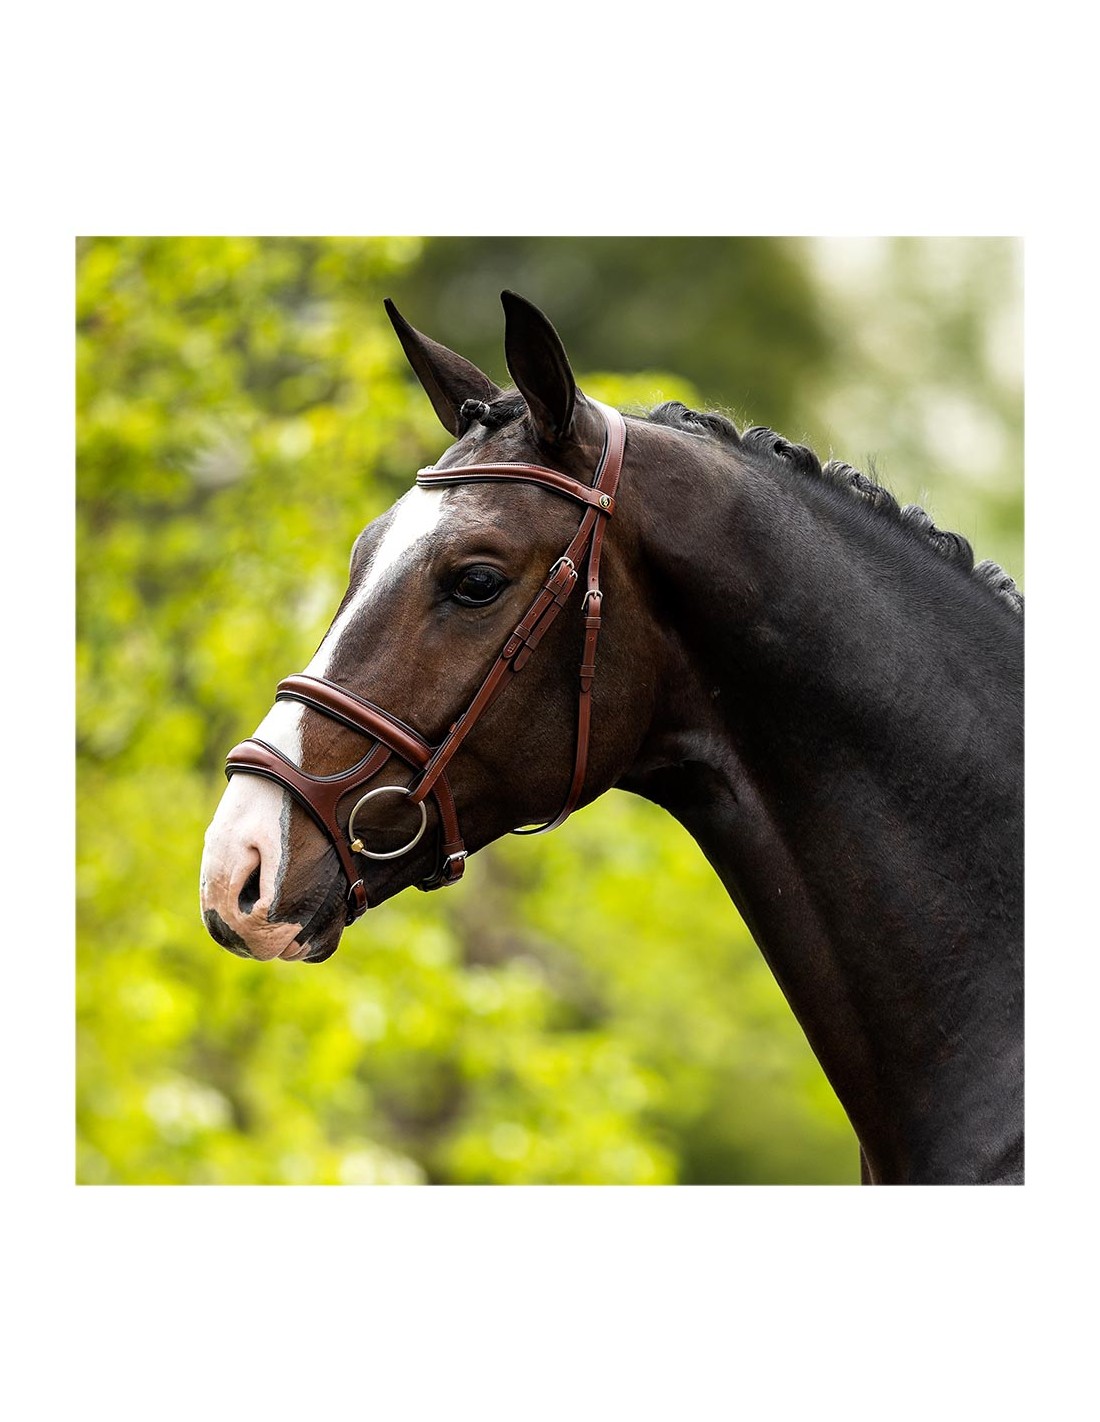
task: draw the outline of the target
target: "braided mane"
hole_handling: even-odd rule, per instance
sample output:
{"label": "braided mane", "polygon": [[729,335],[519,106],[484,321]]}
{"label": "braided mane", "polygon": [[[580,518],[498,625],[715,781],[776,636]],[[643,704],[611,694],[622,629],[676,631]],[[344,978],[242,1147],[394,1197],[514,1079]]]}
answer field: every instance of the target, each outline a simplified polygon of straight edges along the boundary
{"label": "braided mane", "polygon": [[650,422],[709,435],[722,443],[750,453],[778,458],[798,470],[854,497],[914,535],[946,561],[962,569],[1017,613],[1022,613],[1024,600],[1011,576],[990,559],[975,565],[973,550],[968,540],[960,534],[940,530],[924,510],[915,504],[900,506],[891,493],[867,475],[842,461],[832,460],[822,465],[815,453],[805,445],[793,444],[767,427],[756,426],[739,433],[732,421],[719,413],[695,411],[674,400],[656,408],[646,417]]}

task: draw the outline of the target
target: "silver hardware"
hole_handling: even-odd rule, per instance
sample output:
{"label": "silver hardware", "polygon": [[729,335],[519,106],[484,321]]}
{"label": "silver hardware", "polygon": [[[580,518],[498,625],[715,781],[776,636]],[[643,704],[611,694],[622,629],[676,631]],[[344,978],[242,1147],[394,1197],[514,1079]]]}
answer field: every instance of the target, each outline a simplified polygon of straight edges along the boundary
{"label": "silver hardware", "polygon": [[411,792],[409,788],[396,785],[385,785],[376,788],[363,795],[352,810],[348,825],[348,836],[351,849],[371,859],[386,860],[397,858],[407,853],[417,844],[424,833],[427,825],[427,811],[423,801],[416,802],[421,818],[420,825],[415,835],[405,846],[394,851],[382,853],[369,851],[364,847],[362,839],[355,835],[354,826],[355,818],[364,805],[374,797],[387,793],[409,796]]}
{"label": "silver hardware", "polygon": [[[446,875],[451,866],[456,863],[463,862],[467,859],[469,853],[465,850],[461,850],[447,855],[444,865],[443,874]],[[458,881],[445,878],[443,879],[444,886],[449,886]]]}

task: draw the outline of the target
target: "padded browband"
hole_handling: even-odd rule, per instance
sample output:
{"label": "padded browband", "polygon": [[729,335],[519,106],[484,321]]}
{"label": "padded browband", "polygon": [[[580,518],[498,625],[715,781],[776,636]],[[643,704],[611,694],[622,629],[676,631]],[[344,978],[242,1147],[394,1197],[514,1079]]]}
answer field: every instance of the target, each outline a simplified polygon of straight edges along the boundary
{"label": "padded browband", "polygon": [[577,532],[504,644],[470,704],[434,748],[405,723],[372,702],[327,679],[301,674],[285,678],[277,687],[276,700],[294,699],[376,742],[374,749],[348,770],[332,776],[312,776],[271,745],[252,737],[242,742],[227,757],[226,776],[239,772],[261,775],[284,787],[303,807],[332,842],[348,879],[347,922],[364,913],[368,901],[347,834],[337,818],[338,804],[347,796],[362,789],[395,754],[420,774],[408,788],[411,802],[420,805],[430,794],[440,815],[441,863],[435,874],[418,887],[432,889],[455,883],[462,877],[466,855],[446,767],[483,713],[523,667],[568,600],[578,580],[577,565],[588,554],[574,770],[562,811],[546,824],[512,831],[518,834],[544,833],[560,825],[575,809],[583,791],[587,767],[591,714],[590,699],[602,613],[599,567],[604,529],[613,512],[625,446],[625,423],[618,411],[590,400],[606,421],[605,443],[591,486],[561,472],[525,463],[477,464],[437,470],[433,465],[419,471],[416,483],[422,487],[448,486],[471,482],[512,481],[532,483],[577,501],[585,507]]}
{"label": "padded browband", "polygon": [[507,464],[487,464],[460,466],[453,469],[439,470],[434,466],[428,466],[418,472],[416,483],[421,487],[436,487],[478,482],[511,481],[534,483],[584,504],[592,506],[609,515],[614,512],[614,497],[598,485],[585,485],[567,475],[538,466],[522,463]]}

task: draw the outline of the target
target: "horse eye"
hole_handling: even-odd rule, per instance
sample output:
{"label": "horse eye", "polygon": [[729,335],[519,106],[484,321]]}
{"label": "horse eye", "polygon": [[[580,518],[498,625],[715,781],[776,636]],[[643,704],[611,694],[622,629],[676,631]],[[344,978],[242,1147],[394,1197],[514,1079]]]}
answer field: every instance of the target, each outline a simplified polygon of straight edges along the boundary
{"label": "horse eye", "polygon": [[452,597],[462,604],[474,606],[484,606],[496,599],[506,584],[506,579],[499,571],[491,567],[478,565],[467,569],[461,574],[452,590]]}

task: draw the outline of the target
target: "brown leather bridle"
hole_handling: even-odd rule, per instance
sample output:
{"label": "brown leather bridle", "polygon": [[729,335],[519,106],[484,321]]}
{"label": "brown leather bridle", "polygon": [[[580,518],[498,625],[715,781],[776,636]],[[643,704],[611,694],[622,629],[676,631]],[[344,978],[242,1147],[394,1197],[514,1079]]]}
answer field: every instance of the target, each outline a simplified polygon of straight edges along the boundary
{"label": "brown leather bridle", "polygon": [[[591,716],[591,693],[604,602],[598,575],[603,537],[613,511],[625,446],[625,423],[618,411],[590,400],[606,421],[605,444],[591,486],[547,467],[523,463],[484,463],[439,470],[431,466],[417,472],[417,486],[435,488],[475,482],[515,481],[536,484],[585,507],[578,530],[514,629],[466,710],[456,720],[435,748],[402,721],[371,702],[329,680],[301,674],[285,678],[277,687],[276,700],[296,700],[376,742],[364,757],[349,769],[331,776],[308,775],[275,747],[253,736],[230,750],[225,767],[227,779],[237,771],[263,776],[279,784],[300,803],[334,846],[348,880],[347,923],[351,923],[367,909],[367,897],[354,855],[383,860],[405,855],[418,843],[427,825],[425,799],[431,794],[438,809],[441,831],[441,865],[419,888],[427,890],[455,884],[462,876],[467,855],[445,769],[480,717],[523,667],[569,598],[578,580],[577,567],[587,552],[587,587],[583,607],[585,634],[581,664],[574,771],[564,806],[556,817],[541,825],[513,830],[517,834],[543,833],[557,827],[574,811],[583,791],[587,766]],[[387,853],[370,852],[355,831],[355,818],[368,800],[387,793],[405,796],[420,809],[420,827],[406,846]],[[382,785],[359,796],[344,830],[337,819],[337,807],[346,796],[363,788],[394,754],[420,773],[410,786]]]}

